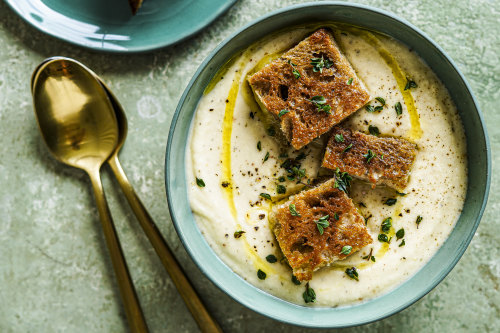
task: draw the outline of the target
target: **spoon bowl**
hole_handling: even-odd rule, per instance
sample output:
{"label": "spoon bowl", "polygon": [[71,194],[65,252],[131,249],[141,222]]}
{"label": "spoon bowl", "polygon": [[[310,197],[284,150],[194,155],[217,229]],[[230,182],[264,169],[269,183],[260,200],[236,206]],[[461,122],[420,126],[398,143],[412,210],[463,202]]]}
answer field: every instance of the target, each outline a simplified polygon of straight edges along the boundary
{"label": "spoon bowl", "polygon": [[112,109],[111,102],[91,73],[81,65],[68,59],[56,58],[42,64],[33,75],[32,83],[35,112],[43,138],[54,157],[66,164],[85,170],[99,168],[117,147],[118,141],[118,125],[114,112],[105,112]]}

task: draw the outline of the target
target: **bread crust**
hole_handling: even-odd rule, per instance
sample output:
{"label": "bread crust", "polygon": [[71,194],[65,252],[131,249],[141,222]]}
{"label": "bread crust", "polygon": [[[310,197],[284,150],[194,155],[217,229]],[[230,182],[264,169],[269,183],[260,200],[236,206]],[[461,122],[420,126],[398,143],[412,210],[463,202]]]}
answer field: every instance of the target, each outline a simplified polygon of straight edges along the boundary
{"label": "bread crust", "polygon": [[[344,246],[352,246],[350,255],[373,241],[367,230],[364,219],[358,212],[351,199],[342,191],[335,187],[335,179],[331,178],[319,186],[302,192],[292,197],[285,203],[274,208],[270,215],[271,227],[282,251],[298,280],[307,281],[311,279],[313,272],[324,266],[343,259],[349,256],[341,252]],[[320,234],[316,221],[329,214],[329,226],[323,229],[323,234]],[[290,210],[290,204],[294,205],[300,216],[293,216]]]}
{"label": "bread crust", "polygon": [[[325,29],[319,29],[287,52],[248,78],[249,83],[261,105],[279,122],[283,133],[294,148],[299,149],[327,131],[364,105],[369,101],[370,96],[364,85],[358,77],[345,56],[341,52],[330,32]],[[320,111],[315,103],[310,100],[315,96],[323,96],[331,108],[330,113]],[[326,66],[319,69],[312,64],[312,58],[322,58],[332,62],[331,67]],[[294,71],[300,74],[299,78],[295,78]],[[280,116],[282,110],[290,111]]]}
{"label": "bread crust", "polygon": [[[331,130],[331,136],[327,145],[322,165],[322,167],[335,170],[338,168],[341,172],[347,172],[352,176],[371,182],[373,186],[383,184],[400,191],[404,190],[408,183],[411,169],[415,159],[417,146],[414,144],[402,138],[385,137],[379,137],[362,133],[338,126]],[[368,161],[367,156],[369,149],[375,156]],[[338,142],[335,135],[341,135],[343,138],[343,142]],[[352,145],[350,149],[346,150],[349,145]]]}

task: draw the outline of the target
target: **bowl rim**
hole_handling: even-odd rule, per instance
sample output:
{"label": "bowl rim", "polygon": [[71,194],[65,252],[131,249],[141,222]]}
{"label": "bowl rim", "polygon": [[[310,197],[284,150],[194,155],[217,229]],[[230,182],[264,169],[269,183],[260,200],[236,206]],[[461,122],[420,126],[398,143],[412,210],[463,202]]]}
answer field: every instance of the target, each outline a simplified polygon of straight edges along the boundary
{"label": "bowl rim", "polygon": [[[338,328],[362,325],[381,320],[400,312],[410,306],[430,292],[448,275],[462,257],[477,229],[483,215],[488,199],[491,180],[491,149],[487,130],[481,110],[469,84],[453,60],[441,47],[422,31],[411,23],[388,11],[362,4],[333,1],[326,1],[322,2],[309,2],[285,7],[263,15],[240,28],[224,39],[202,62],[186,87],[179,101],[172,119],[167,142],[165,161],[165,185],[170,214],[175,229],[184,247],[198,267],[211,282],[215,284],[218,288],[237,302],[258,313],[281,322],[294,325],[313,328]],[[405,25],[417,35],[429,42],[436,50],[451,66],[461,80],[472,101],[478,117],[485,143],[486,171],[486,180],[482,194],[480,209],[474,219],[474,224],[469,234],[463,240],[462,245],[456,252],[456,256],[448,264],[445,270],[441,271],[439,277],[411,299],[397,306],[390,313],[382,313],[367,320],[339,325],[332,323],[305,322],[297,319],[266,312],[257,305],[246,299],[242,299],[232,294],[230,288],[221,283],[205,269],[199,259],[195,257],[190,246],[184,237],[174,213],[176,209],[171,200],[172,190],[170,186],[170,172],[168,166],[172,148],[172,140],[182,108],[200,74],[220,51],[236,37],[254,26],[272,18],[288,12],[313,7],[335,7],[348,8],[371,11]],[[255,292],[267,295],[288,304],[292,307],[298,307],[312,311],[331,310],[335,308],[305,307],[288,302],[268,293],[245,281],[245,283],[254,288]],[[374,300],[403,286],[413,278],[411,277],[394,288],[373,298],[368,301]],[[433,257],[427,262],[412,275],[413,277],[428,264]],[[217,259],[229,268],[212,250]],[[437,254],[444,243],[433,256]],[[363,302],[348,307],[357,306]],[[234,275],[240,276],[233,272]]]}

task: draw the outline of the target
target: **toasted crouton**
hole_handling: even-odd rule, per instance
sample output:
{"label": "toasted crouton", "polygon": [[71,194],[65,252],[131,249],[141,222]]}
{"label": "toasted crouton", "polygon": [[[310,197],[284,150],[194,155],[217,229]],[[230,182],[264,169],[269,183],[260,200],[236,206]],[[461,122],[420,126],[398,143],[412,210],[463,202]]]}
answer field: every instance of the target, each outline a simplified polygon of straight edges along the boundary
{"label": "toasted crouton", "polygon": [[374,186],[377,184],[384,184],[401,192],[407,186],[412,166],[416,156],[416,145],[401,138],[382,137],[378,137],[336,126],[332,131],[325,153],[322,166],[329,169],[338,169],[343,172],[347,172],[352,176],[371,182]]}
{"label": "toasted crouton", "polygon": [[345,57],[340,51],[331,34],[325,29],[319,29],[307,38],[259,71],[250,76],[248,80],[260,105],[271,114],[280,123],[281,129],[287,139],[295,149],[299,149],[330,129],[368,102],[370,97],[368,92]]}
{"label": "toasted crouton", "polygon": [[[312,273],[318,269],[335,261],[343,259],[372,242],[372,237],[368,234],[363,218],[357,211],[351,199],[342,191],[335,187],[335,177],[316,187],[302,192],[292,197],[285,203],[274,208],[270,216],[271,227],[282,251],[293,271],[296,278],[301,281],[309,281],[312,277]],[[348,254],[341,253],[344,246],[351,246],[352,248]]]}

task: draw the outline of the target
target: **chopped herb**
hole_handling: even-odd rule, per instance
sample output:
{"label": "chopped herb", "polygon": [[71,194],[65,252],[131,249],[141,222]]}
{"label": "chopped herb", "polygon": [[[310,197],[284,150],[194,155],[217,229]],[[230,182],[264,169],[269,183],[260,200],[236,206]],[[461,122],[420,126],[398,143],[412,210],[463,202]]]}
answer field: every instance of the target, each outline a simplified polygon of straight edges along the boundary
{"label": "chopped herb", "polygon": [[265,162],[269,159],[270,153],[268,152],[266,152],[266,154],[263,160],[263,162]]}
{"label": "chopped herb", "polygon": [[344,153],[348,151],[352,148],[352,146],[354,145],[350,144],[345,148],[344,148],[342,152]]}
{"label": "chopped herb", "polygon": [[328,114],[331,114],[330,109],[331,111],[331,106],[327,104],[326,105],[326,101],[325,97],[321,96],[314,96],[308,101],[310,101],[317,107],[317,111],[320,112],[324,112]]}
{"label": "chopped herb", "polygon": [[384,154],[381,154],[379,158],[382,160],[384,159]]}
{"label": "chopped herb", "polygon": [[301,163],[299,161],[307,156],[303,153],[301,153],[295,158],[288,158],[279,166],[283,168],[287,171],[287,178],[292,181],[295,180],[299,183],[301,179],[306,176],[306,174],[305,169],[300,169]]}
{"label": "chopped herb", "polygon": [[258,141],[257,146],[258,151],[261,151],[262,148],[261,141]]}
{"label": "chopped herb", "polygon": [[397,102],[394,107],[397,115],[399,116],[402,115],[403,109],[402,111],[402,106],[400,102]]}
{"label": "chopped herb", "polygon": [[205,183],[204,183],[203,179],[199,178],[196,177],[196,182],[197,186],[201,187],[205,187]]}
{"label": "chopped herb", "polygon": [[334,188],[337,188],[342,191],[346,193],[348,193],[349,192],[350,182],[353,178],[346,172],[340,172],[339,168],[337,168],[334,175],[335,179]]}
{"label": "chopped herb", "polygon": [[340,168],[336,168],[334,176],[336,180],[334,186],[334,188],[338,188],[343,191],[347,193],[350,185],[350,180],[351,182],[352,178],[347,172],[340,172]]}
{"label": "chopped herb", "polygon": [[301,283],[293,274],[291,280],[295,285],[300,285]]}
{"label": "chopped herb", "polygon": [[305,169],[292,168],[292,169],[296,175],[296,176],[300,178],[298,179],[305,177]]}
{"label": "chopped herb", "polygon": [[385,234],[380,234],[378,235],[378,239],[380,242],[384,242],[389,243],[389,240],[387,235]]}
{"label": "chopped herb", "polygon": [[334,213],[333,218],[338,221],[339,219],[339,214],[338,213]]}
{"label": "chopped herb", "polygon": [[369,260],[373,261],[374,262],[376,261],[375,257],[372,255],[373,249],[374,248],[371,248],[369,254],[363,257],[362,258],[362,259]]}
{"label": "chopped herb", "polygon": [[359,202],[359,205],[362,207],[366,208],[367,207],[365,203],[363,202]]}
{"label": "chopped herb", "polygon": [[312,102],[319,104],[325,104],[326,102],[326,100],[324,96],[323,96],[318,95],[313,97],[309,100]]}
{"label": "chopped herb", "polygon": [[286,153],[281,153],[279,156],[279,158],[288,158],[289,155]]}
{"label": "chopped herb", "polygon": [[311,288],[309,287],[309,283],[306,284],[306,289],[303,294],[303,298],[306,304],[307,303],[311,303],[315,302],[316,298],[316,296],[315,291]]}
{"label": "chopped herb", "polygon": [[367,154],[362,155],[366,158],[366,162],[369,163],[370,163],[370,162],[376,155],[374,152],[369,149],[367,153]]}
{"label": "chopped herb", "polygon": [[286,192],[286,187],[284,185],[278,184],[277,187],[276,192],[279,194],[285,194]]}
{"label": "chopped herb", "polygon": [[386,103],[384,98],[380,97],[376,97],[375,99],[379,102],[380,102],[383,107]]}
{"label": "chopped herb", "polygon": [[405,233],[404,228],[402,228],[400,229],[396,232],[397,241],[398,240],[404,237]]}
{"label": "chopped herb", "polygon": [[405,241],[404,238],[398,247],[406,246],[405,245]]}
{"label": "chopped herb", "polygon": [[334,137],[336,142],[344,142],[344,138],[342,134],[336,134]]}
{"label": "chopped herb", "polygon": [[416,82],[408,78],[406,78],[407,80],[407,82],[405,86],[404,90],[407,90],[411,88],[417,88],[418,86]]}
{"label": "chopped herb", "polygon": [[390,198],[388,199],[383,203],[388,206],[393,206],[397,201],[397,199],[395,198]]}
{"label": "chopped herb", "polygon": [[367,112],[373,113],[375,110],[373,106],[371,105],[366,105],[365,108]]}
{"label": "chopped herb", "polygon": [[306,156],[307,155],[303,152],[302,152],[294,159],[299,160],[301,160],[305,158]]}
{"label": "chopped herb", "polygon": [[269,194],[265,193],[260,193],[260,196],[268,200],[271,200],[271,196]]}
{"label": "chopped herb", "polygon": [[391,227],[392,227],[392,219],[393,218],[389,217],[385,219],[384,220],[381,225],[381,229],[383,233],[387,233],[389,232]]}
{"label": "chopped herb", "polygon": [[327,58],[325,59],[322,55],[321,58],[312,58],[311,60],[311,64],[313,67],[313,72],[318,72],[322,73],[322,70],[325,68],[329,68],[333,66],[333,62],[331,61]]}
{"label": "chopped herb", "polygon": [[328,218],[329,220],[329,215],[326,215],[322,217],[317,221],[315,221],[316,224],[320,235],[323,235],[324,231],[324,227],[325,228],[329,226]]}
{"label": "chopped herb", "polygon": [[280,117],[281,117],[290,111],[286,109],[284,109],[280,111],[278,115]]}
{"label": "chopped herb", "polygon": [[276,131],[274,127],[270,126],[272,127],[267,128],[266,131],[269,136],[274,136],[276,135]]}
{"label": "chopped herb", "polygon": [[345,271],[346,274],[351,278],[357,281],[359,281],[358,275],[359,276],[357,271],[355,267],[351,267],[353,268],[347,268]]}
{"label": "chopped herb", "polygon": [[257,271],[257,275],[260,280],[262,280],[266,279],[267,274],[261,270],[260,269]]}
{"label": "chopped herb", "polygon": [[383,106],[375,106],[374,109],[374,111],[379,112],[383,110]]}
{"label": "chopped herb", "polygon": [[279,182],[284,182],[286,180],[284,176],[280,176],[278,179]]}
{"label": "chopped herb", "polygon": [[342,250],[341,251],[342,254],[346,255],[350,254],[352,250],[352,246],[350,246],[346,245],[348,246],[343,246]]}
{"label": "chopped herb", "polygon": [[380,130],[375,126],[369,125],[369,128],[368,129],[370,134],[375,136],[379,136],[380,134]]}
{"label": "chopped herb", "polygon": [[351,85],[353,81],[353,78],[351,78],[347,81],[347,85]]}
{"label": "chopped herb", "polygon": [[408,194],[406,193],[396,191],[397,194],[401,196],[405,196]]}
{"label": "chopped herb", "polygon": [[301,215],[296,211],[296,207],[295,204],[290,204],[289,206],[289,210],[292,216],[296,216],[300,217]]}
{"label": "chopped herb", "polygon": [[269,254],[271,255],[266,256],[266,260],[270,263],[276,263],[277,261],[276,255],[275,257],[273,254]]}
{"label": "chopped herb", "polygon": [[419,225],[423,219],[423,217],[419,215],[420,216],[417,216],[416,222],[417,226],[417,230]]}
{"label": "chopped herb", "polygon": [[289,59],[288,62],[292,67],[292,72],[294,76],[296,79],[300,78],[300,72],[295,68],[296,64],[292,63]]}
{"label": "chopped herb", "polygon": [[239,230],[237,231],[235,231],[233,236],[235,236],[233,237],[237,239],[240,238],[245,232],[246,231]]}

